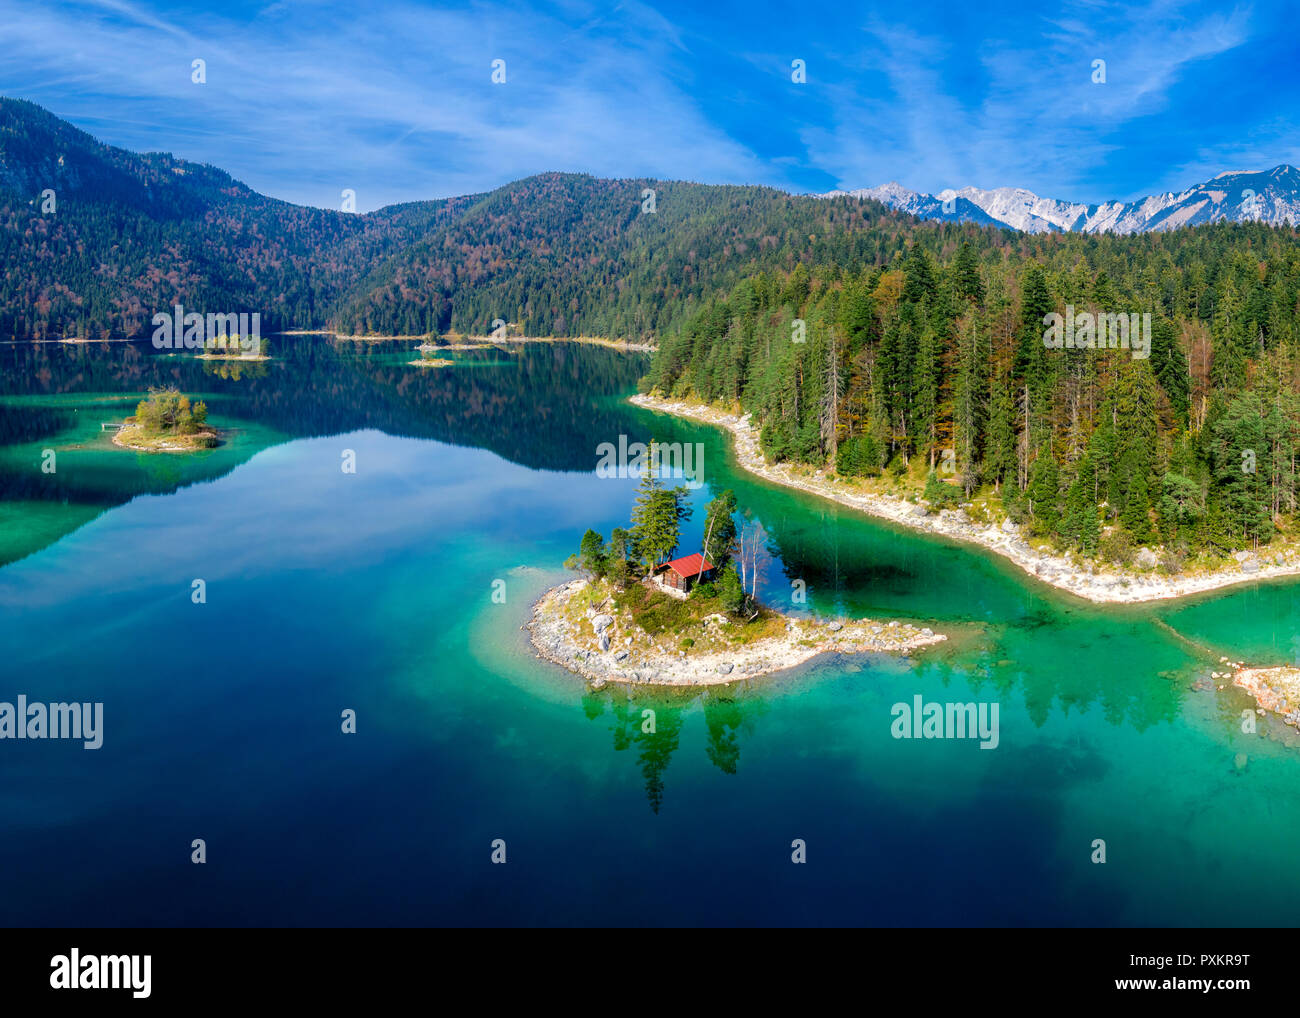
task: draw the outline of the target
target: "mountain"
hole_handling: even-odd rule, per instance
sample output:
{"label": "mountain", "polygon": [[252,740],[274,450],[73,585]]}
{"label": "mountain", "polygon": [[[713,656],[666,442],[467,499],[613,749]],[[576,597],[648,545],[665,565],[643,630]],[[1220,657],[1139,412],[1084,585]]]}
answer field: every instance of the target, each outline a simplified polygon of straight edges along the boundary
{"label": "mountain", "polygon": [[[200,314],[261,313],[262,330],[328,329],[347,334],[487,333],[500,318],[531,335],[592,335],[653,340],[677,330],[748,277],[786,278],[799,266],[808,274],[828,265],[846,275],[884,266],[917,243],[941,251],[968,240],[980,256],[994,247],[1044,259],[1051,253],[1005,233],[1005,224],[1040,233],[1042,240],[1089,222],[1127,223],[1138,214],[1127,206],[1066,206],[1022,192],[963,191],[932,198],[894,185],[852,195],[796,196],[772,188],[648,180],[605,180],[573,173],[544,173],[480,194],[396,205],[365,214],[300,207],[259,194],[220,169],[158,153],[136,154],[104,144],[34,104],[0,97],[0,339],[139,337],[151,335],[153,316],[179,303]],[[1166,224],[1209,221],[1254,185],[1264,217],[1286,218],[1296,171],[1281,167],[1271,174],[1220,177],[1195,194],[1147,200],[1143,215]]]}
{"label": "mountain", "polygon": [[[103,144],[34,104],[0,97],[0,337],[149,335],[152,314],[180,301],[196,310],[261,312],[264,330],[322,324],[326,311],[361,274],[360,267],[407,246],[475,202],[474,196],[396,206],[364,217],[293,205],[260,195],[219,169],[156,153],[138,155]],[[54,209],[44,211],[49,192],[53,192]]]}
{"label": "mountain", "polygon": [[828,198],[847,197],[874,200],[887,206],[920,218],[953,222],[971,222],[976,224],[1003,227],[1006,223],[992,216],[976,203],[963,195],[952,201],[952,193],[946,192],[937,197],[912,191],[893,181],[880,187],[850,191],[833,191],[821,196]]}
{"label": "mountain", "polygon": [[1043,198],[1025,189],[1008,187],[986,190],[973,187],[945,190],[934,196],[909,190],[895,182],[874,188],[831,192],[823,197],[847,196],[871,199],[922,218],[988,223],[1026,232],[1064,232],[1132,234],[1227,221],[1235,222],[1256,221],[1272,225],[1300,222],[1300,171],[1286,164],[1258,172],[1227,172],[1177,193],[1169,192],[1128,202],[1114,201],[1093,205]]}
{"label": "mountain", "polygon": [[[32,103],[0,98],[0,338],[126,337],[151,335],[153,315],[178,303],[201,313],[260,312],[263,331],[328,328],[347,334],[487,333],[497,317],[519,325],[528,334],[654,338],[746,275],[826,262],[852,268],[878,263],[894,251],[915,220],[879,204],[799,197],[771,188],[647,180],[603,180],[580,174],[545,173],[481,194],[394,206],[365,214],[300,207],[263,196],[216,168],[156,153],[139,155],[105,145]],[[657,192],[653,212],[642,210],[645,189]],[[55,208],[44,211],[46,191],[54,192]]]}

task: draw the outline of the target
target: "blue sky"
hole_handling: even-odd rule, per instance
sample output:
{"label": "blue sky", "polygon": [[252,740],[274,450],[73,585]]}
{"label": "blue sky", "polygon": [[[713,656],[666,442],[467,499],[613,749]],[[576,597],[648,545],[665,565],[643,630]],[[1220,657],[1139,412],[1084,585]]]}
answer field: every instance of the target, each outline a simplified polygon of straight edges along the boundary
{"label": "blue sky", "polygon": [[[946,187],[1019,185],[1051,197],[1092,202],[1182,188],[1224,171],[1300,163],[1300,64],[1293,12],[1283,3],[1047,3],[867,3],[473,3],[469,4],[301,2],[186,4],[123,0],[0,0],[0,94],[33,100],[111,144],[216,164],[265,194],[304,204],[338,207],[343,188],[354,189],[361,212],[389,203],[481,191],[545,170],[771,185],[799,192],[870,186],[893,180],[932,194]],[[206,83],[191,82],[193,59],[206,60]],[[490,81],[494,59],[505,59],[505,84]],[[806,83],[790,80],[795,58],[806,62]],[[1093,83],[1093,61],[1105,60],[1106,83]]]}

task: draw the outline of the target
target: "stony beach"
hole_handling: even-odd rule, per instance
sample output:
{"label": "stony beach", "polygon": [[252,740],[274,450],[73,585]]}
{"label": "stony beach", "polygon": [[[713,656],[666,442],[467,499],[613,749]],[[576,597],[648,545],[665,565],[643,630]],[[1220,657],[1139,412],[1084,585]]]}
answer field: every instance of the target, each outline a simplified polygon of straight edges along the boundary
{"label": "stony beach", "polygon": [[1233,683],[1251,694],[1263,710],[1270,711],[1278,715],[1288,724],[1300,730],[1300,668],[1286,667],[1246,668],[1237,663],[1225,662],[1237,670],[1233,674]]}
{"label": "stony beach", "polygon": [[1275,554],[1239,552],[1232,567],[1218,572],[1163,576],[1155,571],[1156,555],[1148,549],[1139,550],[1136,561],[1139,569],[1123,570],[1036,549],[1026,543],[1015,523],[986,524],[971,520],[961,508],[932,512],[924,505],[894,495],[869,493],[827,471],[802,471],[786,463],[767,464],[759,445],[759,430],[751,425],[749,414],[737,415],[710,406],[636,394],[629,402],[644,408],[726,428],[733,436],[738,460],[743,468],[772,482],[795,488],[912,528],[979,545],[1012,561],[1028,574],[1055,587],[1098,603],[1133,603],[1175,598],[1268,578],[1300,575],[1300,558],[1293,550]]}
{"label": "stony beach", "polygon": [[[582,607],[574,599],[588,587],[588,581],[580,578],[550,589],[533,606],[532,620],[525,624],[537,654],[586,678],[597,690],[610,683],[680,686],[705,686],[723,684],[789,669],[821,654],[879,652],[909,655],[920,648],[946,640],[946,636],[899,621],[786,619],[783,635],[714,650],[676,650],[669,641],[653,638],[632,623],[627,614],[611,604],[608,608]],[[727,643],[726,629],[739,624],[718,613],[704,620],[717,633],[719,643]]]}

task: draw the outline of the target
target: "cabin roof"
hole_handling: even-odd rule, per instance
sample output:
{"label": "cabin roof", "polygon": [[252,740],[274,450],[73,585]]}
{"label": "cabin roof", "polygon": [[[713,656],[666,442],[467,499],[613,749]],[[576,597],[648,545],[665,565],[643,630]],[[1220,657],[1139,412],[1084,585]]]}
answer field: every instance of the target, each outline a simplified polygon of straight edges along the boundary
{"label": "cabin roof", "polygon": [[671,569],[684,578],[690,578],[715,568],[699,553],[695,553],[666,563],[664,568]]}

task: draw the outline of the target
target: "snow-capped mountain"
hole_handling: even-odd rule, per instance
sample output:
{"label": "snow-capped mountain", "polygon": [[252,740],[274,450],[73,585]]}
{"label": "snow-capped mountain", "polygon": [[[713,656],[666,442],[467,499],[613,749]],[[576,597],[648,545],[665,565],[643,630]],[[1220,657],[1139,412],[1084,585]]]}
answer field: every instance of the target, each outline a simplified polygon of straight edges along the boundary
{"label": "snow-capped mountain", "polygon": [[912,191],[895,182],[873,188],[831,192],[823,197],[848,196],[873,199],[923,218],[994,224],[1028,232],[1109,232],[1129,234],[1223,221],[1257,220],[1273,225],[1300,224],[1300,171],[1287,164],[1256,172],[1228,172],[1178,193],[1168,192],[1128,202],[1114,201],[1091,205],[1041,197],[1025,189],[1007,187],[988,190],[972,187],[941,191],[936,196]]}

